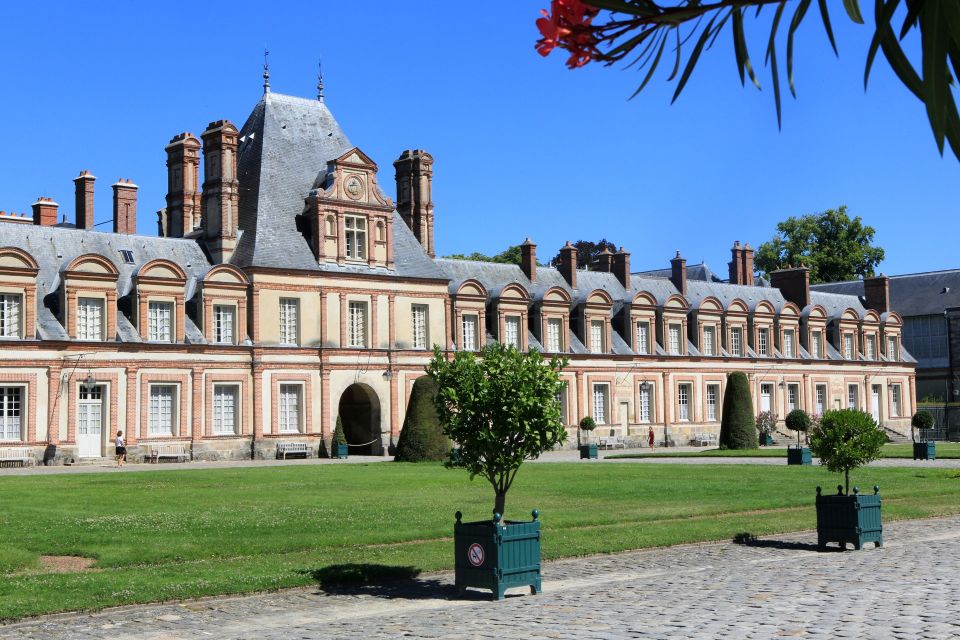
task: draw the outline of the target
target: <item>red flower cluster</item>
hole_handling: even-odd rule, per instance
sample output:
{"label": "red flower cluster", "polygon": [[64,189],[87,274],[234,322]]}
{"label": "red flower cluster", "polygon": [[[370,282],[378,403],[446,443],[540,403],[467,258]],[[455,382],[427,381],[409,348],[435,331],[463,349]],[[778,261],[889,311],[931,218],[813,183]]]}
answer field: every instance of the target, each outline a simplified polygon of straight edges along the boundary
{"label": "red flower cluster", "polygon": [[599,10],[580,0],[552,0],[551,5],[552,15],[541,9],[542,18],[537,19],[536,24],[542,36],[536,45],[537,51],[543,56],[548,56],[556,46],[570,51],[571,55],[566,64],[570,69],[582,67],[596,57],[598,53],[596,46],[598,41],[591,23],[592,19],[598,14]]}

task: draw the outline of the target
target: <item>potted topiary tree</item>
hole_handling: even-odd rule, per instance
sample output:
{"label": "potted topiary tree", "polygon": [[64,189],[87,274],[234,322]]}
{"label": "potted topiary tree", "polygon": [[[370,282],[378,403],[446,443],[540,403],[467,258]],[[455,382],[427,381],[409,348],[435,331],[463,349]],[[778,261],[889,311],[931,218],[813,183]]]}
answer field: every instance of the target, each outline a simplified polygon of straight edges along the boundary
{"label": "potted topiary tree", "polygon": [[436,383],[428,376],[423,376],[414,381],[404,423],[396,445],[395,461],[408,462],[443,461],[448,457],[451,449],[450,441],[444,434],[437,415],[434,400],[436,393]]}
{"label": "potted topiary tree", "polygon": [[796,448],[789,446],[787,450],[787,455],[788,465],[808,465],[812,464],[812,456],[809,448],[802,446],[801,441],[801,433],[807,432],[811,424],[810,416],[803,409],[795,409],[789,413],[785,419],[785,426],[791,430],[796,431],[798,440]]}
{"label": "potted topiary tree", "polygon": [[810,446],[813,452],[830,471],[844,474],[844,484],[837,487],[837,495],[823,495],[818,485],[816,501],[818,545],[822,548],[829,542],[838,542],[843,549],[848,542],[860,550],[865,542],[873,542],[878,547],[882,545],[881,503],[878,486],[874,486],[874,495],[860,495],[857,486],[851,496],[849,489],[849,472],[878,458],[886,438],[870,414],[852,409],[826,411],[822,416],[819,424],[813,431],[810,438]]}
{"label": "potted topiary tree", "polygon": [[[581,459],[598,459],[598,447],[596,443],[589,443],[590,434],[596,427],[596,423],[592,417],[586,416],[580,422],[578,426],[578,447]],[[585,443],[581,441],[580,431],[585,431],[587,434]]]}
{"label": "potted topiary tree", "polygon": [[775,412],[767,411],[760,412],[756,419],[756,427],[759,433],[759,444],[762,446],[768,446],[773,445],[773,440],[772,435],[775,431],[778,418]]}
{"label": "potted topiary tree", "polygon": [[467,587],[490,589],[497,600],[503,598],[505,589],[529,585],[533,594],[541,590],[540,559],[540,523],[536,509],[532,521],[510,521],[503,519],[506,496],[522,463],[565,441],[567,434],[561,420],[561,407],[556,395],[563,388],[559,373],[568,361],[556,357],[547,361],[535,350],[524,354],[513,348],[491,343],[478,356],[472,352],[458,350],[450,361],[437,347],[426,371],[437,384],[436,407],[445,435],[457,444],[456,455],[452,451],[445,466],[466,469],[472,478],[479,476],[490,482],[495,492],[493,519],[464,523],[458,510],[454,527],[455,549],[455,585],[462,594]]}
{"label": "potted topiary tree", "polygon": [[336,421],[335,428],[331,443],[331,458],[342,459],[346,459],[348,456],[348,445],[345,436],[340,416],[338,414]]}
{"label": "potted topiary tree", "polygon": [[721,449],[754,449],[758,447],[757,433],[755,425],[755,418],[748,380],[745,374],[741,372],[731,372],[728,376],[723,402],[719,443]]}
{"label": "potted topiary tree", "polygon": [[[913,442],[913,459],[930,460],[934,460],[936,456],[936,444],[935,440],[927,440],[924,431],[934,428],[935,421],[932,414],[926,411],[921,410],[916,412],[912,417],[911,422],[911,438]],[[919,431],[919,441],[917,435],[917,431]]]}

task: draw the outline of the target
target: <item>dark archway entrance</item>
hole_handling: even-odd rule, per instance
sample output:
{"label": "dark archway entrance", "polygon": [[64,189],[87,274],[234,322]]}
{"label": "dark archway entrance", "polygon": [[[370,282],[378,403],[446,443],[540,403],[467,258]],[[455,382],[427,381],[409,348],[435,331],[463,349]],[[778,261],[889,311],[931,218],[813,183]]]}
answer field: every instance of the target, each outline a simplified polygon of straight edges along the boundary
{"label": "dark archway entrance", "polygon": [[350,386],[346,389],[341,397],[339,405],[339,413],[349,447],[349,455],[379,455],[382,448],[380,429],[380,403],[376,394],[368,385],[358,383]]}

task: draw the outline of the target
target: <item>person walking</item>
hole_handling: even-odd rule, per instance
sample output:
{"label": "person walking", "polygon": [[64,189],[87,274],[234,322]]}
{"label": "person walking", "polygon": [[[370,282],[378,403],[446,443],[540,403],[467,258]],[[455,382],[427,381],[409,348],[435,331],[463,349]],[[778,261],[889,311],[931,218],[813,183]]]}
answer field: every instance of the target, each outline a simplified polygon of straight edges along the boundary
{"label": "person walking", "polygon": [[655,435],[652,425],[648,429],[648,444],[650,449],[653,450],[655,442]]}
{"label": "person walking", "polygon": [[118,467],[122,467],[126,460],[126,451],[125,442],[123,438],[123,430],[117,432],[115,440],[115,452]]}

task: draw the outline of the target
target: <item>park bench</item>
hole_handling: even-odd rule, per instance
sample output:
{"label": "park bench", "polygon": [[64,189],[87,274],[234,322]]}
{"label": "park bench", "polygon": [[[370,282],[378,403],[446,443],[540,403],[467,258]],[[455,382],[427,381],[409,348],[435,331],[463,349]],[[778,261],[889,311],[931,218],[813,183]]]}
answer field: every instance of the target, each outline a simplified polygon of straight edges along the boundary
{"label": "park bench", "polygon": [[286,459],[290,456],[296,456],[305,458],[309,458],[309,452],[307,444],[302,442],[278,442],[277,445],[276,455],[277,459]]}
{"label": "park bench", "polygon": [[149,456],[149,460],[154,463],[158,463],[161,458],[173,459],[176,461],[185,461],[189,460],[190,455],[184,444],[155,444],[150,445]]}
{"label": "park bench", "polygon": [[692,440],[694,445],[699,446],[707,446],[716,445],[717,443],[716,435],[708,433],[697,433]]}
{"label": "park bench", "polygon": [[30,447],[0,447],[0,466],[4,466],[16,464],[19,466],[25,466],[29,464],[34,464],[35,460]]}
{"label": "park bench", "polygon": [[601,449],[607,449],[626,448],[626,446],[622,439],[616,436],[611,436],[607,437],[601,437],[599,440],[599,444]]}

